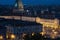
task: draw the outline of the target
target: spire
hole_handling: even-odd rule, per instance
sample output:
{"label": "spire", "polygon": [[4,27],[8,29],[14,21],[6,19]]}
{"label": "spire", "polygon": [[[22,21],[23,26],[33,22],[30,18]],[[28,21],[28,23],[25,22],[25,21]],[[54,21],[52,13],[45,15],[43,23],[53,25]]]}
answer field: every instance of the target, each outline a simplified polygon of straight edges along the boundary
{"label": "spire", "polygon": [[23,5],[22,0],[16,0],[15,7],[17,7],[19,11],[24,11],[24,9]]}

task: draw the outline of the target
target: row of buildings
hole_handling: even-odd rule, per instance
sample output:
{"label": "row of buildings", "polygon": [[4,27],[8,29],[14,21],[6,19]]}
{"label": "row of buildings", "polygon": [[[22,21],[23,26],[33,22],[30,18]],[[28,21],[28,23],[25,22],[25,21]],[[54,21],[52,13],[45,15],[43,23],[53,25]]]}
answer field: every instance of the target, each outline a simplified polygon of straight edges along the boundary
{"label": "row of buildings", "polygon": [[[33,33],[38,33],[42,32],[42,25],[40,24],[38,24],[34,22],[23,21],[19,20],[9,19],[2,19],[3,18],[1,18],[0,22],[1,20],[0,25],[1,26],[0,29],[1,27],[0,33],[0,37],[2,36],[2,37],[7,39],[10,40],[14,40],[12,39],[18,40],[22,40],[23,36],[23,35],[27,34],[25,35],[29,34],[30,35]],[[14,37],[15,35],[15,39]],[[12,35],[13,35],[13,36],[12,37]],[[0,38],[1,39],[3,38]]]}

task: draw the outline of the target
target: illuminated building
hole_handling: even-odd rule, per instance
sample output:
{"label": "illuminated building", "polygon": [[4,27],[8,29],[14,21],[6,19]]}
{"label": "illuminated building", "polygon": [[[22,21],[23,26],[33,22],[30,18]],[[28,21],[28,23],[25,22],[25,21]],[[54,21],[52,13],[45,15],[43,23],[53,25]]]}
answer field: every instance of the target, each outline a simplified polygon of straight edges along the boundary
{"label": "illuminated building", "polygon": [[[13,13],[20,13],[24,11],[24,9],[23,5],[22,0],[16,0],[15,4],[14,8],[15,6],[15,9],[13,9]],[[17,9],[16,10],[16,8],[17,8]]]}
{"label": "illuminated building", "polygon": [[[14,25],[10,27],[11,24],[10,25],[8,25],[8,28],[7,28],[9,32],[13,33],[13,34],[30,33],[30,34],[32,33],[35,32],[35,33],[37,32],[43,35],[49,35],[50,37],[54,38],[54,37],[57,37],[59,35],[60,38],[60,31],[59,31],[60,30],[59,28],[60,24],[59,24],[59,19],[57,19],[55,18],[56,16],[55,16],[56,13],[60,13],[55,11],[55,9],[51,8],[51,10],[48,7],[46,8],[43,7],[43,8],[40,8],[40,7],[37,8],[36,7],[34,8],[34,7],[31,8],[29,7],[29,8],[27,8],[24,10],[24,8],[22,3],[21,0],[16,0],[16,2],[14,6],[17,7],[17,9],[16,8],[15,9],[13,8],[13,12],[12,15],[16,14],[15,15],[19,15],[19,16],[0,16],[0,18],[9,19],[13,20],[13,23],[12,24]],[[28,22],[36,22],[37,24],[42,24],[42,32],[40,33],[40,31],[41,29],[40,29],[41,28],[40,25],[32,25],[32,26],[28,25],[28,23],[27,24],[26,23],[22,22],[23,24],[21,24],[21,22],[20,23],[18,23],[21,19],[22,21],[26,21],[26,22],[28,21]],[[14,20],[18,20],[18,22],[15,24],[15,21]],[[24,25],[26,25],[26,26],[22,26],[21,28],[20,25],[23,25],[24,24]],[[12,36],[12,38],[15,38],[15,36]],[[24,13],[21,13],[21,10],[22,12],[24,11]],[[21,17],[20,15],[22,15]],[[16,26],[18,26],[17,28]],[[13,13],[15,13],[13,14]],[[19,15],[19,14],[21,14]],[[11,23],[9,22],[9,23]],[[16,32],[16,31],[18,31]],[[19,32],[19,31],[21,31]],[[8,13],[9,14],[9,13]],[[60,17],[59,17],[60,18]],[[12,22],[12,21],[11,22]],[[28,25],[28,26],[27,25]],[[36,28],[37,28],[37,29]],[[38,28],[39,28],[39,29]],[[38,30],[37,29],[38,29]],[[40,30],[39,30],[40,29]],[[38,30],[39,30],[39,31]],[[15,32],[15,33],[14,32]],[[33,34],[34,35],[34,34]],[[54,34],[54,35],[53,35]],[[20,36],[20,35],[19,35]],[[8,38],[8,37],[7,38]]]}
{"label": "illuminated building", "polygon": [[[24,21],[25,22],[21,21],[19,22],[20,26],[16,26],[17,24],[15,26],[11,26],[7,25],[6,28],[7,28],[7,32],[9,35],[14,34],[15,36],[12,36],[17,40],[17,37],[19,39],[20,37],[20,39],[26,35],[29,34],[31,37],[31,33],[33,37],[34,33],[38,33],[42,32],[42,25],[40,24],[38,24],[34,22],[30,22]],[[17,22],[16,20],[15,23]],[[16,36],[16,38],[14,37]]]}
{"label": "illuminated building", "polygon": [[6,40],[6,30],[7,32],[6,27],[2,26],[0,26],[0,27],[0,40]]}
{"label": "illuminated building", "polygon": [[[42,28],[42,32],[49,35],[51,35],[50,33],[53,33],[53,31],[52,30],[55,30],[59,28],[59,20],[58,19],[44,19],[39,17],[26,17],[26,16],[0,16],[1,18],[5,18],[5,19],[15,19],[15,20],[22,20],[22,21],[26,21],[26,22],[35,22],[39,24],[42,24],[43,26],[42,26],[43,28]],[[29,28],[26,25],[27,29]],[[51,32],[48,31],[51,30]],[[55,34],[55,31],[54,34]],[[51,29],[53,29],[51,30]],[[23,22],[22,22],[23,23]],[[28,24],[27,25],[28,25]]]}

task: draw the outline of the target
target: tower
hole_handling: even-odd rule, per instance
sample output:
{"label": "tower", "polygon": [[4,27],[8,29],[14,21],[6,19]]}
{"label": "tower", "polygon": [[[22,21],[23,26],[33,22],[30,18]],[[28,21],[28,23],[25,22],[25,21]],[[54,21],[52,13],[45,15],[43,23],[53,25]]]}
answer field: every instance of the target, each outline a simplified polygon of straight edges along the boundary
{"label": "tower", "polygon": [[16,0],[15,5],[17,7],[18,11],[24,11],[22,0]]}

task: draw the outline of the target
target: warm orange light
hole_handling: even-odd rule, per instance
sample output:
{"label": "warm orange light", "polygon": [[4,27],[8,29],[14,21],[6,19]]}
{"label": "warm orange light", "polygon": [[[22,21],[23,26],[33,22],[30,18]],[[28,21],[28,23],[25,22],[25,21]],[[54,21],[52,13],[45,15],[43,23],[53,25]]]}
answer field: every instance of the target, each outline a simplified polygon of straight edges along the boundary
{"label": "warm orange light", "polygon": [[14,39],[16,36],[13,34],[11,34],[11,38]]}
{"label": "warm orange light", "polygon": [[40,18],[38,16],[36,19],[37,24],[38,23],[40,23]]}
{"label": "warm orange light", "polygon": [[45,32],[41,32],[39,33],[43,35],[42,36],[46,33]]}
{"label": "warm orange light", "polygon": [[33,36],[36,34],[33,32],[32,35]]}
{"label": "warm orange light", "polygon": [[59,32],[54,32],[54,34],[57,34]]}
{"label": "warm orange light", "polygon": [[6,35],[6,38],[8,38],[8,35]]}
{"label": "warm orange light", "polygon": [[0,39],[3,39],[3,37],[4,36],[0,35]]}

